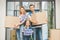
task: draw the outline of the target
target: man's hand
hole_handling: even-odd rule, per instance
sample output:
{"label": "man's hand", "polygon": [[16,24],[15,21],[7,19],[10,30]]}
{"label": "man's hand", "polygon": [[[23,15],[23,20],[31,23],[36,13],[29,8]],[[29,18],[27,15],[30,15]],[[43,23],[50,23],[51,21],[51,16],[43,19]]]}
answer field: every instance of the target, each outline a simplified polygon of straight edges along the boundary
{"label": "man's hand", "polygon": [[37,23],[37,21],[31,18],[30,17],[30,21],[33,23]]}

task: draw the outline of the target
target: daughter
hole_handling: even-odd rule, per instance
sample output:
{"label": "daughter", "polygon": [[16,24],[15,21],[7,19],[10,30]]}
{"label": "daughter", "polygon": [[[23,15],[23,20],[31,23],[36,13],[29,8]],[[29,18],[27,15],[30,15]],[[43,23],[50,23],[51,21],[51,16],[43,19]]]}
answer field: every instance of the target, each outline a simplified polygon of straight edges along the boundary
{"label": "daughter", "polygon": [[26,22],[25,26],[23,30],[23,39],[26,40],[31,40],[31,38],[33,31],[31,27],[30,28],[30,24],[29,20],[26,20]]}

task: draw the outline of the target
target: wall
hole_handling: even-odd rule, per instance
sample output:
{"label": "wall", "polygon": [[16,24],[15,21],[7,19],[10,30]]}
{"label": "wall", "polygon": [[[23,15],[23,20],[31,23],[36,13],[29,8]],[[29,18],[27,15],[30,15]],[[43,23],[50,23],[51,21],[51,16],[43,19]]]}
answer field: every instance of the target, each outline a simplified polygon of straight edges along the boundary
{"label": "wall", "polygon": [[56,0],[55,3],[56,1],[56,29],[60,29],[60,0]]}
{"label": "wall", "polygon": [[5,40],[5,30],[4,26],[5,22],[4,24],[5,21],[5,17],[6,9],[6,0],[0,0],[0,40]]}

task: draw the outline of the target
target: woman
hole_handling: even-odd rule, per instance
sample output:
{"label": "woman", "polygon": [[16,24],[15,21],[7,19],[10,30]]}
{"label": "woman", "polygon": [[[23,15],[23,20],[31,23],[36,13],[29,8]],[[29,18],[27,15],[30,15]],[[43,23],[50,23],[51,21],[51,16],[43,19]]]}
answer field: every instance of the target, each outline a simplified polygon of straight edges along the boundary
{"label": "woman", "polygon": [[23,27],[24,29],[24,24],[28,16],[26,13],[25,9],[22,5],[20,8],[20,15],[19,16],[20,20],[20,24],[19,24],[15,26],[18,27],[20,25],[19,29],[16,30],[17,34],[17,38],[18,40],[22,40],[23,39],[22,35]]}

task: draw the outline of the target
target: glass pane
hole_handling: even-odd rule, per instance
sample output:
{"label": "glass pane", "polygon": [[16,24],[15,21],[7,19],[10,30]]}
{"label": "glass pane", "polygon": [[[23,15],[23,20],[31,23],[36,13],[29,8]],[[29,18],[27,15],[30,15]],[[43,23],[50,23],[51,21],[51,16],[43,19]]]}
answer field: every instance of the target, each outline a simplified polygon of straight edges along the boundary
{"label": "glass pane", "polygon": [[20,3],[19,2],[15,2],[15,11],[14,12],[15,16],[19,16],[19,11]]}
{"label": "glass pane", "polygon": [[48,7],[48,2],[42,2],[42,10],[46,11]]}
{"label": "glass pane", "polygon": [[29,9],[29,5],[31,4],[35,5],[35,9],[39,9],[40,5],[38,4],[41,2],[22,2],[22,5],[26,8],[24,9]]}
{"label": "glass pane", "polygon": [[7,15],[10,16],[14,16],[14,11],[13,10],[11,11],[7,11]]}
{"label": "glass pane", "polygon": [[31,4],[35,5],[35,2],[29,2],[29,6]]}
{"label": "glass pane", "polygon": [[19,10],[19,4],[20,6],[19,2],[15,2],[15,10]]}
{"label": "glass pane", "polygon": [[17,11],[17,16],[21,15],[19,13],[21,12]]}
{"label": "glass pane", "polygon": [[23,2],[22,5],[26,8],[24,9],[29,9],[29,3],[27,2]]}
{"label": "glass pane", "polygon": [[8,2],[7,5],[7,10],[14,10],[14,2]]}
{"label": "glass pane", "polygon": [[40,5],[40,3],[39,2],[35,2],[35,9],[39,9]]}
{"label": "glass pane", "polygon": [[18,2],[7,2],[7,16],[17,16],[19,9],[20,3]]}
{"label": "glass pane", "polygon": [[[45,24],[45,26],[44,24],[42,28],[43,40],[47,40],[48,38],[48,24]],[[48,8],[47,10],[48,6],[47,4],[49,3],[45,1],[42,1],[42,11],[45,11],[46,12],[46,16],[48,19],[48,12],[47,14],[48,10],[47,12]]]}

